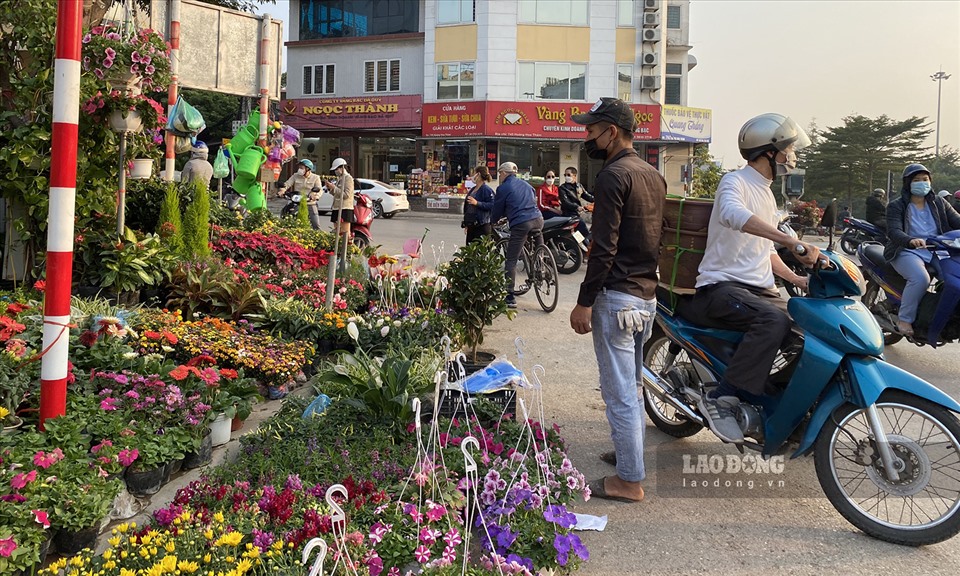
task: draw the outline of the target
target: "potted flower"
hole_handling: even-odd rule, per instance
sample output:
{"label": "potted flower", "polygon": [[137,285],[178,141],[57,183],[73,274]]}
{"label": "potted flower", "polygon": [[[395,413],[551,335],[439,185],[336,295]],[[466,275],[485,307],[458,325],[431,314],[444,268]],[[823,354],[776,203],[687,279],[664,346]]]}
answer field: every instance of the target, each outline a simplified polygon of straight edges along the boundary
{"label": "potted flower", "polygon": [[51,521],[58,530],[54,538],[54,542],[60,554],[74,554],[87,547],[92,547],[95,542],[103,521],[111,511],[115,499],[123,487],[120,479],[100,477],[95,467],[91,467],[88,461],[81,459],[65,459],[59,476],[47,478],[48,485],[46,499],[51,503],[50,516]]}
{"label": "potted flower", "polygon": [[441,291],[440,298],[442,307],[449,309],[452,317],[463,329],[463,338],[471,361],[477,363],[477,346],[483,342],[483,330],[501,315],[505,314],[512,319],[516,312],[507,309],[506,300],[507,293],[504,272],[504,260],[488,236],[481,241],[468,244],[460,248],[442,272],[447,286]]}
{"label": "potted flower", "polygon": [[82,39],[82,63],[84,71],[91,71],[99,80],[106,80],[108,85],[113,84],[129,85],[139,82],[143,89],[148,91],[165,89],[170,80],[169,47],[159,34],[149,29],[123,31],[118,25],[94,26]]}
{"label": "potted flower", "polygon": [[88,99],[82,106],[83,112],[100,121],[108,121],[115,132],[138,132],[145,127],[149,130],[154,130],[162,127],[166,122],[166,118],[163,108],[157,101],[142,94],[133,94],[126,90],[99,91]]}
{"label": "potted flower", "polygon": [[28,574],[45,560],[50,541],[50,525],[48,514],[41,510],[5,503],[0,509],[0,574]]}

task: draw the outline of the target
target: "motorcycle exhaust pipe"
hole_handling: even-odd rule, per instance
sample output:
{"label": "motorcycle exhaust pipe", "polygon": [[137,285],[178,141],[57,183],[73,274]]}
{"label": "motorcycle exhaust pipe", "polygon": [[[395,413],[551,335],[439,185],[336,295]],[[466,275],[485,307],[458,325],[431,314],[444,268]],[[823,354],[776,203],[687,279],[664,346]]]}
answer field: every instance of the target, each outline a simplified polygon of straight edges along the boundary
{"label": "motorcycle exhaust pipe", "polygon": [[685,418],[702,426],[706,425],[703,418],[688,406],[674,397],[673,394],[674,387],[668,382],[644,365],[642,371],[642,384],[647,389],[656,397],[660,400],[666,402]]}

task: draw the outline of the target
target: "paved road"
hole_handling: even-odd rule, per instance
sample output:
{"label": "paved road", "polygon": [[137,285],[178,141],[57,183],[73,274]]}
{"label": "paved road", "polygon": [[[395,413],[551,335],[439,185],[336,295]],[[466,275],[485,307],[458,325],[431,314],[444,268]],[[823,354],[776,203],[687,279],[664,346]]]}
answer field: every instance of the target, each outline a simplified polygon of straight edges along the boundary
{"label": "paved road", "polygon": [[[608,516],[609,524],[603,533],[583,533],[593,556],[580,572],[585,575],[643,574],[821,574],[828,571],[841,574],[905,573],[954,575],[960,572],[960,538],[920,550],[891,545],[866,537],[847,523],[821,494],[810,457],[785,463],[781,474],[768,473],[742,477],[756,480],[754,491],[744,487],[719,498],[715,489],[685,492],[679,472],[683,455],[725,456],[737,454],[706,432],[684,440],[674,440],[649,425],[647,429],[647,500],[637,505],[612,503],[598,499],[576,505],[576,512]],[[610,448],[609,433],[597,384],[598,375],[590,337],[577,335],[569,328],[568,319],[584,271],[561,278],[560,304],[552,315],[541,312],[533,294],[519,298],[519,314],[513,322],[501,317],[485,334],[485,347],[503,353],[516,363],[515,338],[522,337],[525,343],[524,368],[540,363],[547,371],[543,391],[546,418],[560,423],[574,462],[590,479],[616,472],[595,456]],[[377,220],[372,233],[388,252],[399,251],[404,239],[418,236],[429,227],[426,254],[452,254],[451,245],[463,243],[458,220],[403,214],[389,221]],[[955,398],[960,397],[960,357],[952,347],[936,350],[901,343],[885,351],[888,360],[940,386]]]}

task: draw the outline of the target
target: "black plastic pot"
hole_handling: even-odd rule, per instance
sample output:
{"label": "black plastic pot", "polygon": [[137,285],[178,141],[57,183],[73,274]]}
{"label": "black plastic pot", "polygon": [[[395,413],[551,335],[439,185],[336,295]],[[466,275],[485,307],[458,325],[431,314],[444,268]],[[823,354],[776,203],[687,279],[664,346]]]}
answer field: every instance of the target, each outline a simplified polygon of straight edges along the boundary
{"label": "black plastic pot", "polygon": [[61,556],[77,554],[85,548],[95,548],[98,535],[99,535],[99,525],[78,531],[74,531],[65,529],[60,529],[54,537],[53,542],[56,547],[57,551]]}
{"label": "black plastic pot", "polygon": [[183,468],[188,470],[197,468],[209,464],[212,460],[212,456],[213,448],[212,439],[209,433],[202,440],[199,448],[194,452],[188,452],[185,456],[183,463]]}
{"label": "black plastic pot", "polygon": [[143,496],[155,494],[162,486],[167,475],[167,463],[154,468],[145,470],[136,470],[132,467],[128,468],[124,476],[128,491],[136,496]]}

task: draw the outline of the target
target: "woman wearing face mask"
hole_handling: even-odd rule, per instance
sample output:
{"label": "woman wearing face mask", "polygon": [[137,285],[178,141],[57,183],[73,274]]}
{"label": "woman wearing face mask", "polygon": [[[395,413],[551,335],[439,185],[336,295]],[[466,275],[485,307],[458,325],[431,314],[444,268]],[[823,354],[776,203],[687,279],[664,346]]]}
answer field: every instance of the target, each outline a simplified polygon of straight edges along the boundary
{"label": "woman wearing face mask", "polygon": [[464,205],[464,218],[462,224],[466,234],[466,244],[491,234],[491,215],[494,199],[494,190],[487,184],[492,178],[487,167],[479,164],[475,169],[471,179],[475,185],[468,191]]}
{"label": "woman wearing face mask", "polygon": [[[331,169],[337,177],[337,182],[327,181],[326,186],[334,198],[331,210],[331,222],[337,223],[337,234],[350,236],[350,225],[353,221],[354,195],[354,178],[349,174],[346,161],[342,158],[336,158],[332,164]],[[338,223],[338,214],[340,218]]]}
{"label": "woman wearing face mask", "polygon": [[313,172],[315,166],[310,159],[304,159],[299,162],[298,171],[287,180],[281,187],[278,193],[278,197],[283,197],[288,189],[292,187],[293,193],[307,194],[306,200],[311,227],[315,230],[321,229],[321,223],[317,207],[317,202],[321,193],[321,178]]}
{"label": "woman wearing face mask", "polygon": [[545,220],[552,217],[561,216],[561,211],[558,187],[555,184],[556,180],[554,171],[548,171],[545,176],[544,184],[539,187],[536,192],[537,196],[537,204]]}
{"label": "woman wearing face mask", "polygon": [[924,248],[927,238],[960,228],[960,215],[949,204],[932,192],[932,181],[930,171],[921,164],[915,163],[907,166],[903,172],[900,197],[891,201],[887,208],[888,242],[884,251],[885,258],[907,282],[902,294],[897,328],[904,335],[911,336],[919,304],[930,283],[930,277],[925,266],[932,258],[932,253]]}
{"label": "woman wearing face mask", "polygon": [[[559,187],[559,197],[562,215],[568,217],[577,216],[581,219],[576,229],[586,238],[589,238],[589,230],[581,213],[585,209],[588,211],[592,209],[593,196],[588,193],[577,181],[578,172],[576,168],[572,167],[567,167],[564,172],[564,181]],[[581,205],[581,197],[589,203],[586,208]]]}

